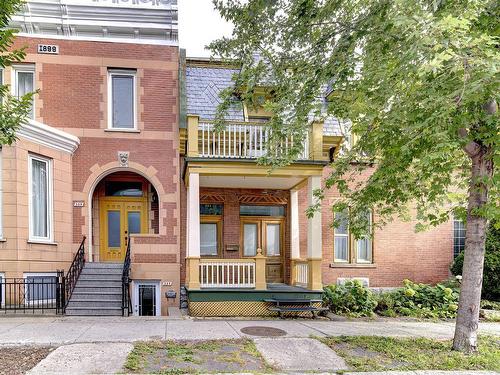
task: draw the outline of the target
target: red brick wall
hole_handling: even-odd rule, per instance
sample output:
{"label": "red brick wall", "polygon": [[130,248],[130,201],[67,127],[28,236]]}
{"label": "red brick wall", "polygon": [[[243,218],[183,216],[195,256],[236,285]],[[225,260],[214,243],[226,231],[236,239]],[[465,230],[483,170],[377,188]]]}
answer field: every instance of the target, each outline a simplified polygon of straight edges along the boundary
{"label": "red brick wall", "polygon": [[[370,285],[376,287],[387,287],[401,285],[402,280],[406,278],[419,282],[427,282],[431,283],[440,281],[449,277],[449,266],[452,261],[452,244],[453,240],[452,226],[450,222],[444,224],[423,233],[415,233],[415,221],[403,222],[397,219],[382,228],[375,231],[373,241],[373,253],[374,265],[359,267],[331,267],[333,260],[333,230],[331,226],[333,219],[333,214],[331,208],[332,201],[339,197],[339,193],[334,189],[330,189],[326,193],[322,208],[323,238],[323,252],[322,275],[324,284],[336,283],[338,277],[369,277]],[[301,257],[307,258],[307,219],[304,213],[308,206],[307,199],[307,191],[304,187],[299,193],[299,206]],[[329,172],[327,167],[322,175],[326,178]],[[371,171],[367,171],[362,178],[367,178]],[[378,216],[374,213],[375,222]]]}

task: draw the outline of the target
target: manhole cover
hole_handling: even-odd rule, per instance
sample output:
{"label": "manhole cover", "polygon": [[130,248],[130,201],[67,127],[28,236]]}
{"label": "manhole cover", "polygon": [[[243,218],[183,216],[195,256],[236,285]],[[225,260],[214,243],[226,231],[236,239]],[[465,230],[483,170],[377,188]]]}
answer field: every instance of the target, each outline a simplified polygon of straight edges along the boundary
{"label": "manhole cover", "polygon": [[286,331],[277,328],[262,326],[253,326],[249,327],[245,327],[241,329],[242,333],[254,336],[269,337],[273,337],[282,336],[286,335]]}

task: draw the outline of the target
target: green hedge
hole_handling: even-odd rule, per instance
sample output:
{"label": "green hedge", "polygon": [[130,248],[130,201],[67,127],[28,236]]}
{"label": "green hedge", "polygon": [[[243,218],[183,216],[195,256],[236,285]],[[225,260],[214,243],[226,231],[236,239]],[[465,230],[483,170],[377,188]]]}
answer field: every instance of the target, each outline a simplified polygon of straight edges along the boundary
{"label": "green hedge", "polygon": [[[487,233],[485,251],[482,292],[482,298],[485,299],[495,301],[500,301],[500,228],[496,228],[494,224],[490,224]],[[463,252],[456,257],[454,262],[451,267],[451,272],[455,275],[461,275],[462,273],[464,256]]]}
{"label": "green hedge", "polygon": [[329,307],[331,311],[337,314],[346,315],[356,317],[370,316],[374,314],[374,310],[377,305],[377,301],[375,296],[372,291],[365,287],[357,280],[350,281],[346,281],[344,285],[329,285],[324,288],[324,303]]}

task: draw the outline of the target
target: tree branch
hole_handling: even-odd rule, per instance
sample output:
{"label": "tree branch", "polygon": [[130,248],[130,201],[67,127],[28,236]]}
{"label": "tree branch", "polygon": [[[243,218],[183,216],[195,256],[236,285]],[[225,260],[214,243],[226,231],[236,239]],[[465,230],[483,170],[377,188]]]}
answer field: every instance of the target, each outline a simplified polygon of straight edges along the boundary
{"label": "tree branch", "polygon": [[[471,141],[467,142],[462,148],[467,154],[471,158],[475,156],[480,152],[481,148],[481,146],[477,143],[476,142],[471,140]],[[458,130],[459,136],[463,139],[467,139],[469,134],[469,133],[466,128],[461,128]]]}

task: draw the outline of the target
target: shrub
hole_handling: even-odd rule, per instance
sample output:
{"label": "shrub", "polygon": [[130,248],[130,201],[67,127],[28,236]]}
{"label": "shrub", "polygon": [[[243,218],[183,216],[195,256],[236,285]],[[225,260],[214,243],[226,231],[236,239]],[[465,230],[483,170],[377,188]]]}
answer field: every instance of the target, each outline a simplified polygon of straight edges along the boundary
{"label": "shrub", "polygon": [[[485,299],[495,301],[500,301],[500,228],[496,228],[492,222],[488,228],[486,240],[483,277],[482,294],[482,298]],[[451,272],[455,275],[462,275],[464,255],[462,251],[455,259],[451,267]]]}
{"label": "shrub", "polygon": [[375,296],[372,291],[365,287],[357,280],[350,281],[346,281],[343,285],[329,285],[324,288],[324,301],[333,313],[357,317],[368,316],[372,316],[374,310],[377,305],[377,301]]}
{"label": "shrub", "polygon": [[381,315],[390,316],[400,315],[424,318],[455,318],[458,307],[459,290],[457,285],[450,283],[433,285],[413,283],[409,280],[404,280],[404,287],[400,289],[390,292],[381,294],[378,298],[378,303],[376,311]]}

